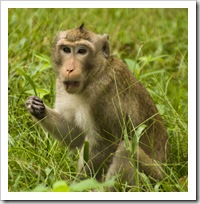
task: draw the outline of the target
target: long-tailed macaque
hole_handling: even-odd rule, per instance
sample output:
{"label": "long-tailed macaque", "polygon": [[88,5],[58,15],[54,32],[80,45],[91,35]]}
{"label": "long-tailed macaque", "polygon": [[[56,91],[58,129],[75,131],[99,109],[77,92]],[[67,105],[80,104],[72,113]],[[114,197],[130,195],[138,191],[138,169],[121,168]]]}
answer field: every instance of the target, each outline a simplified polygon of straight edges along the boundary
{"label": "long-tailed macaque", "polygon": [[[133,75],[122,61],[114,56],[110,55],[109,38],[106,34],[96,34],[86,29],[83,24],[80,27],[70,30],[59,32],[55,40],[54,51],[54,66],[57,77],[56,84],[56,97],[54,109],[47,107],[40,98],[33,96],[29,97],[26,102],[27,109],[35,119],[39,120],[41,125],[52,135],[68,147],[72,149],[80,148],[81,155],[78,163],[79,169],[79,173],[94,177],[100,181],[106,181],[112,178],[113,176],[128,186],[132,186],[136,185],[135,177],[136,167],[139,172],[144,172],[150,179],[162,179],[164,174],[162,164],[166,162],[168,155],[168,137],[160,115],[152,99],[147,91]],[[86,149],[84,144],[88,144]]]}

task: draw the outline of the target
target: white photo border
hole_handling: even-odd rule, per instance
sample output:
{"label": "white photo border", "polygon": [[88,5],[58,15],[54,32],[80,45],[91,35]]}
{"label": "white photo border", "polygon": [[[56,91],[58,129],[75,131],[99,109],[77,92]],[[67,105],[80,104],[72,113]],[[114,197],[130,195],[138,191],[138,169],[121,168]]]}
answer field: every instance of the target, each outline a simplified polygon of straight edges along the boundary
{"label": "white photo border", "polygon": [[[196,125],[196,50],[196,1],[48,1],[48,3],[44,1],[1,1],[1,77],[1,199],[4,200],[196,200]],[[161,192],[157,193],[145,192],[139,193],[135,192],[131,193],[111,193],[97,192],[87,193],[82,192],[74,193],[76,192],[62,193],[53,193],[47,192],[43,193],[31,192],[8,192],[8,121],[8,96],[8,89],[6,88],[8,85],[8,8],[188,8],[188,87],[188,154],[188,192],[167,192],[163,193]]]}

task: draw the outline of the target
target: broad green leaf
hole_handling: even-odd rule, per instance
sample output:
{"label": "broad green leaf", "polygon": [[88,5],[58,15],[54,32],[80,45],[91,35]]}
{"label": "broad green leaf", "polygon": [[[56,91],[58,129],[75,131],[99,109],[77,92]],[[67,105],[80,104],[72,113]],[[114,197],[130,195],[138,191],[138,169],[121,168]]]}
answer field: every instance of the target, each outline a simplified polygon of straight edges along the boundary
{"label": "broad green leaf", "polygon": [[154,189],[155,192],[159,192],[160,190],[160,188],[161,184],[159,182],[155,184]]}
{"label": "broad green leaf", "polygon": [[130,142],[129,143],[129,138],[127,130],[127,128],[124,128],[123,133],[125,144],[127,150],[131,151]]}
{"label": "broad green leaf", "polygon": [[48,89],[38,88],[36,89],[39,97],[42,98],[46,95],[48,95],[50,92]]}
{"label": "broad green leaf", "polygon": [[85,162],[88,162],[89,158],[89,143],[90,142],[86,141],[84,143],[84,148],[83,157]]}
{"label": "broad green leaf", "polygon": [[135,61],[130,59],[124,59],[124,60],[131,71],[134,72],[135,70],[139,70],[140,68],[139,64]]}
{"label": "broad green leaf", "polygon": [[40,184],[31,191],[33,192],[47,192],[48,190],[47,186],[46,188],[44,184]]}
{"label": "broad green leaf", "polygon": [[60,180],[62,181],[58,181],[53,184],[53,188],[52,191],[55,192],[70,192],[70,190],[68,184],[64,181]]}
{"label": "broad green leaf", "polygon": [[144,124],[140,125],[135,131],[135,135],[136,133],[137,137],[141,137],[142,131],[147,127],[145,126],[147,125]]}
{"label": "broad green leaf", "polygon": [[70,189],[71,191],[80,192],[92,189],[96,189],[102,187],[106,187],[113,186],[114,184],[114,179],[112,179],[103,183],[98,182],[97,180],[92,178],[93,179],[87,179],[78,183],[74,183],[70,185]]}
{"label": "broad green leaf", "polygon": [[[37,96],[43,99],[44,96],[49,94],[50,93],[49,90],[45,89],[37,88],[36,89]],[[35,91],[32,89],[28,90],[24,92],[31,95],[35,95]]]}
{"label": "broad green leaf", "polygon": [[45,169],[46,176],[48,176],[50,174],[51,170],[51,168],[50,170],[47,166]]}
{"label": "broad green leaf", "polygon": [[135,131],[135,132],[132,145],[132,149],[133,155],[135,153],[139,143],[140,137],[142,136],[142,132],[146,127],[146,125],[144,124],[140,125]]}
{"label": "broad green leaf", "polygon": [[29,75],[25,73],[22,69],[18,69],[17,72],[22,75],[24,76],[24,77],[29,83],[32,87],[34,91],[34,95],[38,96],[37,95],[37,93],[35,84]]}
{"label": "broad green leaf", "polygon": [[146,188],[147,186],[149,190],[152,191],[153,190],[152,187],[151,182],[147,175],[143,173],[139,172],[138,172],[141,179],[145,184]]}

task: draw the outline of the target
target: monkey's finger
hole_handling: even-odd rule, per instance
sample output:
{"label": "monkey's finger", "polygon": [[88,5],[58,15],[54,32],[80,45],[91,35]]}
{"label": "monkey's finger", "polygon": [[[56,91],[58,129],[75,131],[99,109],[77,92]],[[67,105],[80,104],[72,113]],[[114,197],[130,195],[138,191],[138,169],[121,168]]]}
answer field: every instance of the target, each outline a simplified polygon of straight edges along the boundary
{"label": "monkey's finger", "polygon": [[43,102],[39,97],[35,96],[31,96],[27,98],[27,101],[31,101],[36,100],[34,101],[42,102],[43,104]]}
{"label": "monkey's finger", "polygon": [[43,102],[39,97],[35,96],[33,96],[34,101],[37,101],[43,103]]}
{"label": "monkey's finger", "polygon": [[31,114],[32,115],[39,119],[41,119],[45,117],[45,112],[41,112],[41,110],[34,109],[30,109],[29,111]]}
{"label": "monkey's finger", "polygon": [[33,105],[40,107],[44,109],[45,108],[44,104],[36,101],[28,100],[30,101],[26,101],[26,106],[29,110],[30,109],[32,108],[32,104]]}
{"label": "monkey's finger", "polygon": [[45,107],[44,106],[40,106],[33,104],[31,104],[31,108],[35,110],[39,110],[40,112],[44,112],[45,111]]}
{"label": "monkey's finger", "polygon": [[41,101],[34,100],[33,99],[32,104],[42,106],[40,107],[44,106],[43,102]]}

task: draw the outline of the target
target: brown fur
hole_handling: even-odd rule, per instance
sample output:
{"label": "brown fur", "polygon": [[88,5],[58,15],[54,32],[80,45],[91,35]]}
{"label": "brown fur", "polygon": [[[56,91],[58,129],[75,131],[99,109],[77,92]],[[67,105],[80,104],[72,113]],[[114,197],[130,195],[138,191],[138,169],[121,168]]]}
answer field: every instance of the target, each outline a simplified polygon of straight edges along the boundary
{"label": "brown fur", "polygon": [[[54,110],[47,107],[41,100],[36,97],[30,97],[27,101],[27,107],[30,112],[36,119],[41,120],[41,125],[45,128],[55,137],[72,149],[78,147],[82,148],[79,163],[79,172],[85,173],[89,176],[94,176],[100,181],[107,180],[119,174],[121,175],[120,180],[124,183],[131,185],[135,185],[134,173],[135,164],[139,164],[139,171],[146,173],[146,175],[156,179],[163,179],[162,163],[165,163],[168,155],[168,137],[161,117],[152,99],[147,91],[133,75],[122,61],[114,57],[109,55],[109,44],[107,35],[99,35],[86,30],[82,24],[81,27],[59,33],[56,39],[54,50],[54,55],[55,69],[57,74],[56,91],[56,98]],[[129,140],[128,144],[132,147],[134,141],[136,129],[143,124],[147,125],[140,136],[140,140],[139,145],[134,152],[128,149],[124,135],[126,129]],[[83,156],[84,149],[83,145],[84,141],[89,141],[89,160],[85,162]],[[68,46],[70,49],[69,53],[63,52],[62,47]],[[86,54],[80,54],[83,45],[86,50]],[[78,81],[79,85],[75,86],[68,85]]]}

